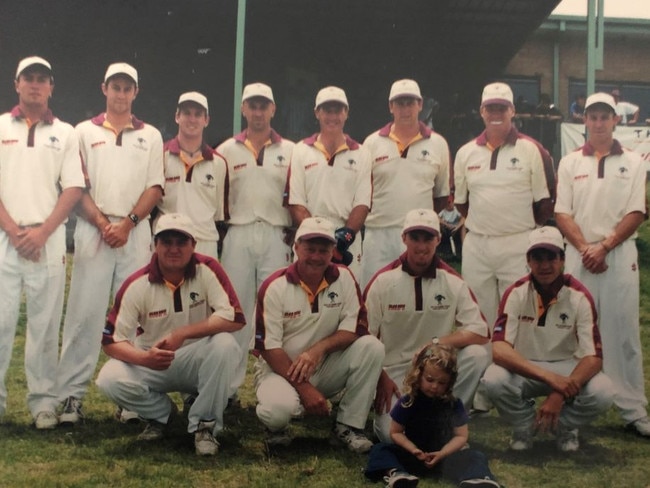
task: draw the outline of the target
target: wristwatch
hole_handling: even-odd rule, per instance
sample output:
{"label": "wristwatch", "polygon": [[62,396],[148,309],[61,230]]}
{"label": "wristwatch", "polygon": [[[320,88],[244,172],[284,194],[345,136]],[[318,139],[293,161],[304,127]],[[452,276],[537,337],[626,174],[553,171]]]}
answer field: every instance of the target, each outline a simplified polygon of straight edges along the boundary
{"label": "wristwatch", "polygon": [[132,213],[128,215],[128,217],[133,223],[136,227],[139,221],[139,217],[136,214]]}
{"label": "wristwatch", "polygon": [[434,336],[431,341],[432,344],[435,345],[439,345],[440,343],[440,339],[436,336]]}

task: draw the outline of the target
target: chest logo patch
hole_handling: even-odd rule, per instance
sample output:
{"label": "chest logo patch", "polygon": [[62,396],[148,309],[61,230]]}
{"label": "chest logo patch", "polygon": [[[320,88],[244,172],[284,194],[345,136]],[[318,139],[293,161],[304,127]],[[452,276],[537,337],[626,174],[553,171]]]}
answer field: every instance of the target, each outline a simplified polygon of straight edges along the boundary
{"label": "chest logo patch", "polygon": [[436,310],[445,310],[449,309],[450,305],[445,303],[447,299],[444,295],[440,294],[436,294],[434,297],[436,304],[430,306],[430,309],[435,311]]}

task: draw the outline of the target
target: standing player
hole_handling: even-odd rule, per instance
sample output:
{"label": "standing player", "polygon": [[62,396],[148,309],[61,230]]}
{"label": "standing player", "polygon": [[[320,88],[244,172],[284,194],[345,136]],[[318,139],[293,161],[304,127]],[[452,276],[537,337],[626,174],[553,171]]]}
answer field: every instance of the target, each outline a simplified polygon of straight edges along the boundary
{"label": "standing player", "polygon": [[151,233],[148,216],[161,197],[164,182],[162,138],[157,129],[137,119],[130,111],[139,89],[137,70],[126,63],[117,63],[109,65],[101,88],[106,98],[106,112],[79,124],[76,128],[80,143],[80,151],[88,171],[89,189],[81,198],[75,236],[74,265],[64,325],[63,342],[58,374],[60,400],[64,403],[60,419],[62,423],[77,423],[82,416],[81,402],[96,365],[99,353],[101,335],[112,290],[116,290],[126,277],[149,260]]}
{"label": "standing player", "polygon": [[603,348],[603,370],[613,381],[616,389],[614,401],[628,429],[650,439],[650,420],[646,412],[647,400],[644,390],[643,368],[639,324],[639,279],[636,243],[637,230],[646,217],[646,170],[640,155],[625,148],[612,136],[619,118],[616,114],[616,105],[612,96],[604,93],[597,93],[588,97],[585,107],[585,123],[588,133],[588,140],[582,148],[566,156],[561,160],[558,171],[558,197],[555,209],[557,223],[567,239],[566,270],[581,281],[593,295],[598,311]]}
{"label": "standing player", "polygon": [[121,287],[107,320],[102,342],[104,350],[111,358],[102,368],[97,379],[97,386],[115,402],[137,413],[148,423],[139,440],[156,441],[164,436],[165,427],[175,406],[166,393],[172,391],[197,394],[188,412],[188,432],[194,434],[195,451],[199,455],[216,455],[219,445],[214,436],[223,428],[223,413],[232,392],[237,358],[241,353],[231,333],[243,327],[244,320],[237,298],[224,271],[213,258],[194,253],[195,244],[193,224],[187,216],[178,213],[164,215],[157,221],[154,242],[155,252],[149,264],[131,275]]}
{"label": "standing player", "polygon": [[449,149],[446,140],[417,119],[422,109],[422,99],[419,86],[414,80],[402,79],[393,83],[389,96],[389,109],[394,121],[367,137],[363,145],[371,154],[373,191],[372,210],[366,220],[361,284],[364,288],[376,271],[398,257],[404,249],[401,231],[404,217],[408,211],[417,208],[431,208],[438,212],[444,209],[449,193]]}
{"label": "standing player", "polygon": [[194,223],[196,242],[196,252],[218,258],[217,243],[219,236],[214,222],[224,221],[227,214],[227,168],[225,160],[203,141],[203,132],[209,121],[208,100],[203,94],[196,92],[186,92],[179,97],[175,119],[179,129],[176,137],[164,144],[165,193],[157,208],[164,214],[177,212],[187,215]]}
{"label": "standing player", "polygon": [[11,112],[0,116],[0,267],[0,417],[5,413],[7,392],[4,380],[9,365],[23,288],[26,296],[27,312],[27,339],[25,349],[25,371],[28,388],[27,403],[37,429],[53,429],[59,423],[55,411],[57,406],[56,373],[58,341],[66,272],[65,221],[69,213],[81,196],[85,182],[78,150],[78,140],[71,126],[54,117],[48,105],[54,86],[51,64],[43,58],[32,56],[19,62],[15,77],[15,89],[18,95],[18,104]]}
{"label": "standing player", "polygon": [[525,252],[528,244],[528,234],[538,224],[543,224],[552,215],[555,178],[551,157],[539,143],[517,131],[511,122],[515,114],[512,90],[505,83],[491,83],[484,88],[480,112],[486,130],[476,138],[459,149],[455,161],[455,203],[465,218],[468,231],[463,247],[462,274],[475,295],[489,326],[493,327],[500,298],[508,287],[526,272]]}
{"label": "standing player", "polygon": [[241,111],[247,122],[247,129],[218,146],[219,153],[224,155],[228,163],[229,189],[228,201],[230,214],[228,230],[223,242],[222,263],[231,280],[239,298],[248,324],[235,334],[243,353],[238,375],[240,384],[245,375],[249,348],[253,335],[253,317],[256,293],[260,285],[272,272],[291,263],[291,219],[288,211],[283,205],[283,195],[292,151],[294,144],[283,138],[272,129],[271,122],[276,110],[272,89],[263,83],[253,83],[246,86],[243,91]]}
{"label": "standing player", "polygon": [[315,105],[315,115],[321,131],[295,145],[292,157],[287,192],[288,203],[294,226],[298,227],[305,218],[312,216],[324,217],[335,224],[337,241],[335,261],[348,265],[355,275],[359,277],[361,262],[361,238],[357,235],[363,226],[371,205],[372,194],[371,165],[369,152],[343,132],[349,111],[349,106],[345,92],[340,87],[328,86],[318,92]]}

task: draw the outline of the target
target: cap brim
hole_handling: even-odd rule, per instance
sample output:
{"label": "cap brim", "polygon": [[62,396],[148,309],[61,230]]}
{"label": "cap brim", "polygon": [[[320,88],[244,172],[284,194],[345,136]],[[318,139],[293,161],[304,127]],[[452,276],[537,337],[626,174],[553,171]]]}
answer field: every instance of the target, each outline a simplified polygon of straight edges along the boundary
{"label": "cap brim", "polygon": [[185,235],[195,241],[195,237],[190,233],[188,231],[176,228],[168,228],[158,231],[155,235],[155,237],[159,237],[162,234],[166,232],[174,232]]}
{"label": "cap brim", "polygon": [[423,100],[422,97],[416,94],[406,93],[402,93],[393,96],[389,98],[389,102],[391,102],[399,98],[412,98],[418,100]]}
{"label": "cap brim", "polygon": [[482,102],[481,106],[492,105],[496,105],[509,106],[509,107],[513,106],[513,103],[508,100],[503,99],[499,98],[494,98],[496,99],[488,99]]}
{"label": "cap brim", "polygon": [[435,236],[439,235],[439,231],[431,227],[420,225],[416,225],[418,226],[412,226],[404,229],[402,233],[405,234],[409,232],[415,231],[418,230],[427,232]]}
{"label": "cap brim", "polygon": [[590,105],[586,105],[584,110],[585,112],[589,109],[600,106],[609,110],[615,113],[616,113],[616,108],[609,104],[609,103],[601,101],[596,101],[598,102],[591,103]]}
{"label": "cap brim", "polygon": [[548,243],[539,243],[533,245],[528,248],[527,253],[537,249],[542,249],[554,252],[560,252],[564,251],[564,249],[552,244]]}
{"label": "cap brim", "polygon": [[336,241],[333,237],[333,236],[327,234],[321,233],[307,233],[298,237],[297,238],[297,239],[302,240],[309,240],[319,238],[328,240],[330,242],[335,243]]}

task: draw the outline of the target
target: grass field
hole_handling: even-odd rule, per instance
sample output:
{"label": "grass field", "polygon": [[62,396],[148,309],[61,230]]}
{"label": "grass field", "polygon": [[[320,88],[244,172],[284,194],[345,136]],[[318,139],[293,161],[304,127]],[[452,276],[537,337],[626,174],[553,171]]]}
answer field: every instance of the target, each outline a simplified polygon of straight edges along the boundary
{"label": "grass field", "polygon": [[[361,472],[367,458],[329,445],[328,438],[330,422],[324,419],[309,419],[295,424],[296,439],[290,447],[270,451],[265,448],[263,430],[256,418],[250,374],[241,391],[242,406],[226,413],[226,429],[220,437],[221,450],[216,458],[198,458],[193,451],[193,439],[187,433],[180,417],[171,424],[167,439],[153,444],[139,443],[134,439],[143,427],[119,424],[112,417],[114,407],[92,385],[83,405],[87,418],[81,426],[42,432],[34,430],[25,400],[26,387],[22,361],[25,336],[23,312],[21,317],[7,380],[9,392],[7,412],[0,424],[0,487],[209,487],[365,487],[378,486],[365,481]],[[557,453],[553,437],[537,438],[534,451],[515,454],[507,450],[509,431],[494,413],[488,418],[472,420],[470,424],[470,443],[488,454],[492,470],[504,486],[510,488],[566,487],[570,488],[615,487],[650,488],[650,441],[625,433],[617,413],[612,410],[592,426],[581,430],[581,451],[571,455]],[[641,275],[641,331],[645,357],[646,391],[650,392],[650,225],[644,224],[638,241]],[[419,486],[453,486],[436,480],[422,480]],[[173,397],[180,406],[180,397]]]}

